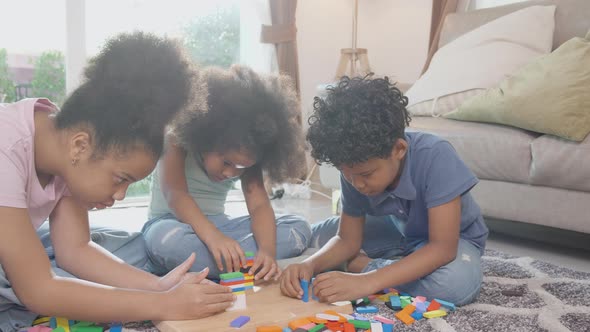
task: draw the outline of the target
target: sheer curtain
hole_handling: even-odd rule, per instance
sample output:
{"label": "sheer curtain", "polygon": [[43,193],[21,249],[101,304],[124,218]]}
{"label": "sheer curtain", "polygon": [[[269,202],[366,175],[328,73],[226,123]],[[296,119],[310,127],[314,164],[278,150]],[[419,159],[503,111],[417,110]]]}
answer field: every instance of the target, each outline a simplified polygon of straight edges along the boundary
{"label": "sheer curtain", "polygon": [[276,51],[274,45],[261,42],[261,35],[262,25],[271,25],[271,17],[269,0],[242,0],[240,3],[240,63],[248,66],[259,72],[266,73],[274,72],[278,71]]}

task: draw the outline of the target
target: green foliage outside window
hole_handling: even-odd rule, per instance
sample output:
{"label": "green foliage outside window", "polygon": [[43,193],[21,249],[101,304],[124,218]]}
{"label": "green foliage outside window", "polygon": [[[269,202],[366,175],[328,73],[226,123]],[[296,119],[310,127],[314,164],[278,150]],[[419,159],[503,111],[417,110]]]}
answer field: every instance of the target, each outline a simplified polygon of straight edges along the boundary
{"label": "green foliage outside window", "polygon": [[11,102],[15,101],[15,88],[14,83],[10,77],[8,72],[7,53],[6,49],[0,49],[0,102]]}
{"label": "green foliage outside window", "polygon": [[223,67],[228,67],[232,64],[238,62],[240,49],[240,14],[238,2],[230,6],[218,8],[216,12],[210,15],[197,17],[183,26],[184,44],[194,61],[204,66],[209,66],[213,65]]}
{"label": "green foliage outside window", "polygon": [[33,79],[31,83],[33,96],[38,97],[46,97],[58,105],[62,104],[65,98],[65,59],[63,54],[58,51],[48,51],[42,53],[35,61]]}

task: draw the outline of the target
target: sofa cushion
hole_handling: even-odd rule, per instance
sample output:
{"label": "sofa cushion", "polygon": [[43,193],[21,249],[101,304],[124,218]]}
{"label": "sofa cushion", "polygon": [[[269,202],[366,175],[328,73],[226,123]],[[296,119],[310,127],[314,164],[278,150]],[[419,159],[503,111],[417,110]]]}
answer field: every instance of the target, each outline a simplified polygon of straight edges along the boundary
{"label": "sofa cushion", "polygon": [[539,135],[534,133],[505,126],[485,124],[481,123],[464,122],[434,117],[413,117],[408,130],[423,131],[437,135],[449,141],[454,147],[463,160],[477,176],[481,179],[522,183],[529,183],[531,157],[530,144]]}
{"label": "sofa cushion", "polygon": [[464,102],[457,110],[443,115],[446,117],[459,120],[495,123],[509,125],[541,133],[550,134],[576,141],[582,141],[590,132],[590,95],[587,90],[590,85],[590,39],[575,37],[562,45],[550,54],[539,58],[523,67],[511,76],[503,80],[496,88],[492,88]]}
{"label": "sofa cushion", "polygon": [[464,101],[477,95],[486,89],[471,89],[461,92],[455,93],[429,100],[424,101],[407,107],[407,110],[410,112],[411,116],[438,116],[443,115],[452,111],[459,107]]}
{"label": "sofa cushion", "polygon": [[568,40],[574,37],[583,37],[590,27],[590,1],[586,0],[533,0],[495,7],[459,13],[454,13],[447,15],[440,36],[438,46],[440,48],[459,37],[476,28],[500,17],[511,13],[526,7],[536,5],[556,5],[555,20],[555,28],[553,42],[553,49],[555,49]]}
{"label": "sofa cushion", "polygon": [[560,188],[590,192],[590,135],[583,141],[579,143],[573,142],[550,135],[543,135],[534,140],[531,145],[532,158],[531,177],[531,184]]}

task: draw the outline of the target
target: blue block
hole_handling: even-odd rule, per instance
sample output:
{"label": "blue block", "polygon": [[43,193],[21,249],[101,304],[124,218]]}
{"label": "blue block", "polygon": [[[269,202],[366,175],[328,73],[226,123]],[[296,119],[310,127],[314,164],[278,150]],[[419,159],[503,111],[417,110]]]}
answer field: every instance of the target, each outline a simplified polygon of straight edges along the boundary
{"label": "blue block", "polygon": [[399,296],[391,296],[390,299],[390,303],[393,308],[397,310],[401,310],[401,301]]}
{"label": "blue block", "polygon": [[428,306],[424,303],[420,302],[415,304],[416,309],[415,310],[416,312],[423,313],[426,311],[427,307]]}
{"label": "blue block", "polygon": [[363,314],[372,313],[378,313],[378,308],[377,308],[373,306],[366,306],[364,307],[357,307],[356,310],[359,313],[365,313]]}
{"label": "blue block", "polygon": [[382,324],[382,328],[383,332],[393,332],[393,324]]}
{"label": "blue block", "polygon": [[303,294],[302,301],[305,302],[309,302],[309,281],[305,280],[300,280],[300,285],[303,290],[304,293]]}
{"label": "blue block", "polygon": [[423,314],[419,312],[415,312],[417,311],[413,312],[410,316],[414,318],[415,320],[419,320],[423,318]]}
{"label": "blue block", "polygon": [[356,313],[353,315],[356,320],[367,321],[371,320],[370,319],[363,316],[359,314]]}
{"label": "blue block", "polygon": [[454,304],[443,300],[438,299],[434,299],[438,302],[444,307],[451,311],[455,311],[456,309],[455,305]]}
{"label": "blue block", "polygon": [[399,295],[400,296],[410,296],[411,298],[410,294],[404,292],[400,292]]}
{"label": "blue block", "polygon": [[232,289],[232,293],[243,291],[245,291],[245,287],[242,287],[238,288]]}
{"label": "blue block", "polygon": [[109,331],[110,332],[122,332],[122,325],[120,323],[116,323],[112,325],[111,324]]}
{"label": "blue block", "polygon": [[50,327],[53,329],[57,328],[57,324],[56,317],[51,317],[50,320]]}
{"label": "blue block", "polygon": [[241,327],[250,321],[250,317],[248,316],[239,316],[239,317],[233,320],[230,324],[231,327],[239,328]]}
{"label": "blue block", "polygon": [[292,330],[290,328],[286,327],[284,329],[283,327],[283,332],[292,332]]}

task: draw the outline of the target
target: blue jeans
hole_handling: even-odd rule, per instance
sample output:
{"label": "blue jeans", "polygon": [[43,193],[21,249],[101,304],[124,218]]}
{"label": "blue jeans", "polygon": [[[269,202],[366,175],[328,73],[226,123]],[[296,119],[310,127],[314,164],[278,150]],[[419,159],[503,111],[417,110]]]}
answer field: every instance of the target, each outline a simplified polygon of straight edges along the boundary
{"label": "blue jeans", "polygon": [[[222,271],[218,269],[214,259],[204,242],[196,235],[191,226],[178,220],[171,213],[161,217],[155,218],[147,222],[142,231],[146,240],[147,252],[150,259],[150,269],[154,274],[162,275],[173,269],[181,263],[194,251],[197,255],[196,260],[190,271],[198,272],[206,267],[210,268],[209,278],[216,279]],[[293,215],[279,215],[276,220],[276,259],[288,258],[300,255],[308,246],[311,236],[311,230],[309,224],[303,218]],[[244,251],[257,251],[257,245],[251,229],[251,219],[249,215],[231,219],[228,215],[212,215],[207,217],[222,233],[238,242]]]}
{"label": "blue jeans", "polygon": [[[91,237],[92,241],[98,244],[127,263],[141,269],[147,269],[148,258],[145,251],[145,243],[143,238],[139,232],[131,233],[125,231],[101,227],[91,227]],[[30,326],[38,314],[30,311],[25,307],[17,297],[1,265],[0,266],[0,331],[16,331],[24,327]],[[50,261],[52,269],[57,276],[71,278],[78,278],[57,266],[55,259],[54,250],[51,242],[48,224],[47,222],[37,230],[37,234],[44,247]]]}
{"label": "blue jeans", "polygon": [[[430,299],[436,298],[451,302],[457,305],[463,305],[473,302],[479,294],[483,277],[481,265],[481,254],[479,249],[467,240],[460,239],[458,246],[456,258],[452,261],[429,274],[415,281],[400,285],[391,285],[396,289],[414,296],[424,296]],[[426,244],[428,240],[409,240],[402,235],[395,225],[391,216],[367,216],[363,234],[362,250],[372,259],[362,272],[366,272],[379,269],[396,262],[400,259],[412,253]],[[336,234],[338,229],[340,217],[333,217],[321,223],[312,225],[312,240],[310,246],[320,248]]]}

